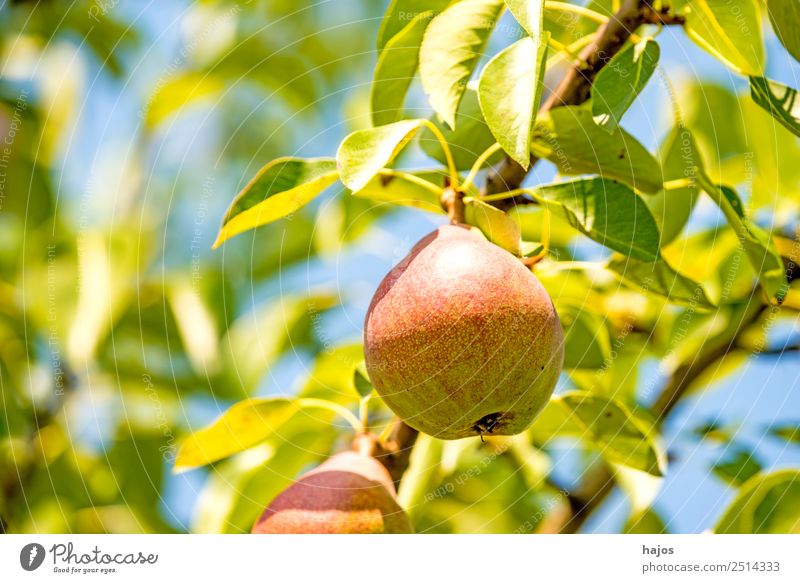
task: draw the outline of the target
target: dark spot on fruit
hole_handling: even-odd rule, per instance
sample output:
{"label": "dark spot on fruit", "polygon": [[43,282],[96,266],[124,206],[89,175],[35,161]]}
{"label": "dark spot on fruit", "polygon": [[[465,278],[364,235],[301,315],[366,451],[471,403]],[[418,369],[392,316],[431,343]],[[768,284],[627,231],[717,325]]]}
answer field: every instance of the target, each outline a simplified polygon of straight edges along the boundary
{"label": "dark spot on fruit", "polygon": [[618,155],[618,159],[624,159],[625,155],[625,153],[623,149]]}
{"label": "dark spot on fruit", "polygon": [[498,426],[502,417],[502,413],[497,412],[495,413],[489,414],[483,417],[474,424],[473,429],[483,438],[483,434],[491,434]]}
{"label": "dark spot on fruit", "polygon": [[606,411],[604,415],[606,418],[610,418],[613,415],[611,411]]}
{"label": "dark spot on fruit", "polygon": [[380,181],[382,186],[385,187],[395,178],[394,175],[380,175]]}

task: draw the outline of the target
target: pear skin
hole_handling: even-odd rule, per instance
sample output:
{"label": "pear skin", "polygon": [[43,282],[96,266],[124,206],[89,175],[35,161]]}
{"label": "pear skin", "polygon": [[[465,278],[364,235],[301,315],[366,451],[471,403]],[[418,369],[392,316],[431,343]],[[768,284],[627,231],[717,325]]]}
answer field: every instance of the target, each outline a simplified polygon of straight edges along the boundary
{"label": "pear skin", "polygon": [[372,457],[354,452],[343,452],[333,456],[315,469],[305,474],[277,496],[260,517],[252,529],[254,534],[400,534],[413,532],[409,519],[395,500],[395,489],[390,475],[383,465]]}
{"label": "pear skin", "polygon": [[385,403],[409,426],[440,439],[456,439],[479,435],[512,435],[524,431],[548,402],[563,366],[563,338],[561,326],[551,299],[536,277],[520,260],[463,225],[445,225],[423,238],[381,282],[369,306],[364,331],[365,364],[373,384]]}

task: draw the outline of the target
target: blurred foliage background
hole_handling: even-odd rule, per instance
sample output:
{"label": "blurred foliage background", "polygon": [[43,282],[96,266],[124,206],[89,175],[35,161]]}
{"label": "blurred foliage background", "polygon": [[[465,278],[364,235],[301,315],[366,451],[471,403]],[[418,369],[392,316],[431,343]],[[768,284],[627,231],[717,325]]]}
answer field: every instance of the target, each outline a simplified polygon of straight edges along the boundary
{"label": "blurred foliage background", "polygon": [[[346,445],[349,428],[324,411],[304,412],[261,445],[207,468],[175,475],[171,470],[180,439],[247,396],[303,394],[357,407],[353,370],[361,358],[360,337],[365,309],[379,280],[441,217],[344,195],[340,186],[288,219],[258,229],[211,251],[220,220],[232,197],[265,162],[282,155],[331,156],[342,136],[369,123],[368,101],[378,25],[387,3],[370,1],[95,1],[4,2],[0,10],[0,295],[0,529],[5,532],[246,532],[261,509],[299,473]],[[647,531],[696,532],[713,527],[741,484],[757,473],[800,466],[800,368],[796,311],[787,309],[749,321],[734,350],[708,368],[664,426],[661,438],[670,466],[663,480],[631,474],[583,528],[587,532]],[[672,261],[730,304],[707,314],[625,287],[603,274],[560,272],[541,275],[583,355],[563,378],[559,390],[592,388],[645,411],[671,373],[738,327],[753,280],[732,232],[720,228],[718,211],[686,192],[689,227],[666,251]],[[675,30],[661,34],[662,68],[674,82],[673,97],[663,84],[651,84],[626,118],[625,126],[654,152],[664,148],[677,102],[715,178],[739,186],[756,218],[776,234],[791,240],[797,227],[800,162],[799,141],[750,102],[746,86]],[[595,442],[556,427],[557,419],[548,419],[514,442],[467,440],[445,443],[424,439],[414,467],[428,469],[420,492],[401,492],[419,532],[536,532],[559,520],[584,475],[603,463]],[[602,258],[604,249],[555,224],[552,241],[562,260]],[[766,30],[771,77],[797,87],[798,71]],[[517,217],[529,238],[538,238],[538,209],[523,210]],[[417,147],[404,155],[402,164],[432,165]],[[504,44],[515,33],[498,29],[490,46]],[[409,98],[410,108],[426,107],[418,86]],[[550,179],[556,169],[541,163],[534,179]],[[378,426],[390,417],[379,405],[372,418]]]}

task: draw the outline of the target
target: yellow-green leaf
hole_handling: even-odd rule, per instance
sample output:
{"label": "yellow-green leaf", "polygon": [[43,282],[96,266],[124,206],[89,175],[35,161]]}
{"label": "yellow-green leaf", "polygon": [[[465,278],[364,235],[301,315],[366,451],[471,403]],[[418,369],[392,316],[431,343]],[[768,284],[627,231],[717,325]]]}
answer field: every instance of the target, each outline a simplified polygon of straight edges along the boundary
{"label": "yellow-green leaf", "polygon": [[517,21],[530,36],[536,38],[540,37],[543,29],[544,0],[506,0],[505,2],[511,12]]}
{"label": "yellow-green leaf", "polygon": [[715,529],[716,533],[731,534],[800,534],[800,470],[788,469],[768,474],[759,474],[748,480],[741,488],[738,495],[726,511]]}
{"label": "yellow-green leaf", "polygon": [[416,119],[401,121],[379,127],[359,130],[348,135],[341,143],[337,153],[336,160],[341,180],[349,190],[357,192],[366,186],[383,168],[389,164],[402,149],[413,137],[417,130],[424,124],[425,120]]}
{"label": "yellow-green leaf", "polygon": [[373,125],[378,126],[396,122],[402,118],[404,101],[409,86],[415,74],[418,63],[419,50],[423,35],[433,15],[430,10],[416,15],[403,29],[390,39],[380,54],[374,71],[370,99]]}
{"label": "yellow-green leaf", "polygon": [[489,241],[517,256],[521,255],[520,244],[520,229],[518,224],[504,212],[486,203],[474,198],[468,198],[465,202],[465,208],[466,222],[479,228]]}
{"label": "yellow-green leaf", "polygon": [[645,39],[637,44],[628,44],[606,66],[601,69],[592,85],[592,113],[597,124],[610,132],[617,128],[624,114],[644,88],[658,65],[660,50],[658,44],[651,39]]}
{"label": "yellow-green leaf", "polygon": [[431,11],[436,14],[445,9],[452,0],[392,0],[381,22],[381,24],[378,34],[377,47],[380,51],[388,44],[390,40],[400,33],[400,31],[408,25],[409,21],[414,19],[418,15],[427,11]]}
{"label": "yellow-green leaf", "polygon": [[524,168],[528,169],[530,162],[530,146],[533,129],[533,124],[542,93],[549,33],[543,33],[533,37],[525,37],[497,54],[486,66],[479,79],[478,94],[482,113],[496,140],[507,154]]}
{"label": "yellow-green leaf", "polygon": [[750,77],[751,96],[753,101],[769,113],[786,128],[796,135],[800,137],[800,101],[797,90],[768,79],[761,77]]}
{"label": "yellow-green leaf", "polygon": [[440,203],[440,193],[441,189],[428,179],[442,178],[434,173],[427,173],[421,176],[400,171],[383,169],[361,189],[354,194],[359,197],[375,201],[408,206],[436,213],[444,213]]}
{"label": "yellow-green leaf", "polygon": [[798,61],[800,61],[800,28],[797,23],[800,23],[800,3],[796,0],[767,0],[767,9],[772,26],[776,34],[780,41],[790,54]]}
{"label": "yellow-green leaf", "polygon": [[455,128],[455,116],[472,72],[481,56],[489,36],[503,7],[503,0],[463,0],[452,5],[433,19],[426,31],[421,45],[419,69],[423,87],[433,108],[451,128]]}
{"label": "yellow-green leaf", "polygon": [[553,212],[565,218],[575,228],[595,241],[609,248],[641,260],[656,260],[659,252],[659,234],[656,222],[642,198],[624,184],[601,178],[591,178],[544,185],[526,191],[539,202],[545,205]]}
{"label": "yellow-green leaf", "polygon": [[329,158],[306,159],[285,157],[270,162],[260,170],[256,176],[236,197],[226,213],[219,233],[214,244],[214,249],[235,235],[282,218],[298,210],[317,196],[337,179],[336,162]]}
{"label": "yellow-green leaf", "polygon": [[181,471],[209,464],[254,446],[265,440],[290,419],[298,411],[298,406],[294,400],[286,398],[263,398],[241,401],[230,408],[210,426],[194,433],[182,443],[175,462],[175,470]]}
{"label": "yellow-green leaf", "polygon": [[760,6],[757,0],[686,0],[681,9],[687,19],[684,29],[690,38],[727,66],[743,75],[760,75],[763,70],[765,57],[761,29]]}
{"label": "yellow-green leaf", "polygon": [[662,476],[666,467],[666,457],[662,449],[655,440],[645,422],[637,417],[620,402],[593,395],[583,391],[573,391],[553,398],[556,403],[569,412],[569,417],[582,431],[582,437],[597,447],[602,455],[609,461],[643,471],[655,476]]}
{"label": "yellow-green leaf", "polygon": [[561,173],[569,175],[591,173],[623,182],[641,191],[654,193],[662,189],[662,174],[659,162],[632,136],[620,128],[610,133],[597,126],[589,109],[581,106],[565,106],[537,115],[532,144],[532,152],[555,163]]}

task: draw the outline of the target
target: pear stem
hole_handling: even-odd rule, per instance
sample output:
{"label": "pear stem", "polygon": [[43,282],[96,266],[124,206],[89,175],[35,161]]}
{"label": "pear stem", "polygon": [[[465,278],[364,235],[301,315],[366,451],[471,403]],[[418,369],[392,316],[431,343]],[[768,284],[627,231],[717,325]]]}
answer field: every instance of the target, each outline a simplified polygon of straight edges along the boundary
{"label": "pear stem", "polygon": [[455,188],[449,186],[443,190],[441,197],[441,204],[443,209],[448,213],[451,223],[456,224],[462,224],[466,222],[465,217],[465,213],[464,196],[463,192]]}

